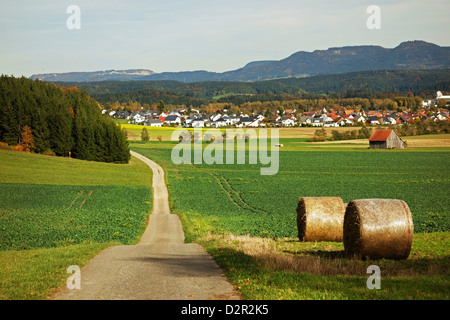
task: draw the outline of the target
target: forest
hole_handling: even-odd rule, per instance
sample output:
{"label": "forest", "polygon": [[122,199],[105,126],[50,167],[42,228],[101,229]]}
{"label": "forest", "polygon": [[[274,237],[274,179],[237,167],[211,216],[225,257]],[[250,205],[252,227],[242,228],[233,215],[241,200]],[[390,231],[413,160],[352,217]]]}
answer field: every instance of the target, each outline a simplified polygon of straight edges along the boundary
{"label": "forest", "polygon": [[59,82],[58,85],[71,87],[75,86],[87,92],[100,103],[105,104],[137,102],[142,105],[149,105],[156,104],[163,100],[166,105],[183,105],[199,108],[212,102],[227,103],[238,106],[251,102],[285,101],[303,99],[309,100],[329,98],[336,99],[355,98],[372,99],[392,99],[399,96],[417,96],[423,99],[434,99],[437,91],[450,92],[450,69],[440,70],[367,71],[300,78],[290,78],[251,82],[209,81],[205,82],[187,83],[172,81],[121,81],[79,82],[75,83]]}
{"label": "forest", "polygon": [[2,75],[0,79],[0,141],[3,147],[11,147],[24,151],[61,156],[69,156],[79,159],[105,162],[128,163],[130,156],[127,138],[114,122],[101,114],[99,104],[84,91],[76,88],[63,87],[37,80],[33,81],[24,77],[18,78]]}

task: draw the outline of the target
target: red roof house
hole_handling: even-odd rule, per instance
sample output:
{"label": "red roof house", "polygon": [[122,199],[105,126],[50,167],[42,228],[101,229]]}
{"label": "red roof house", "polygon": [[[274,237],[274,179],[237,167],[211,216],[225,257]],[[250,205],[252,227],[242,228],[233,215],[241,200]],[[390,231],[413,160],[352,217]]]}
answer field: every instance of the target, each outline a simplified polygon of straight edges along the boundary
{"label": "red roof house", "polygon": [[398,136],[394,130],[376,130],[373,135],[369,139],[369,149],[383,149],[402,148],[406,148],[406,143]]}

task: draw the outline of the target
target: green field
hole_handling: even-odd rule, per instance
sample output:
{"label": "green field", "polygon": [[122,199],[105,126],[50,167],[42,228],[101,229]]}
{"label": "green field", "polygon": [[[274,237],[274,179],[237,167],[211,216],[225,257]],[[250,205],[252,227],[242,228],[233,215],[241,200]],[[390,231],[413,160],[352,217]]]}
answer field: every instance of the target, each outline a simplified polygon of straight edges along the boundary
{"label": "green field", "polygon": [[209,165],[205,164],[175,165],[171,162],[171,148],[176,144],[167,142],[163,148],[159,143],[132,144],[132,149],[160,162],[167,170],[170,187],[172,206],[175,211],[194,218],[200,215],[218,229],[236,234],[245,234],[278,237],[295,237],[297,233],[296,222],[296,206],[300,196],[339,196],[346,202],[356,199],[374,198],[401,199],[409,205],[413,215],[415,232],[423,232],[450,231],[449,201],[447,195],[450,185],[449,152],[439,149],[432,152],[415,151],[354,149],[350,147],[337,149],[332,146],[327,150],[319,148],[302,151],[280,151],[280,167],[277,174],[269,176],[260,175],[260,165],[238,164]]}
{"label": "green field", "polygon": [[[173,165],[170,152],[177,142],[132,143],[131,148],[158,162],[166,170],[172,211],[182,219],[186,240],[201,243],[220,265],[231,282],[247,299],[345,299],[360,300],[373,299],[416,300],[429,299],[448,300],[450,296],[450,224],[448,192],[450,179],[449,160],[449,149],[430,139],[429,147],[420,146],[403,150],[369,150],[363,140],[359,142],[363,147],[353,144],[311,144],[300,138],[280,138],[284,146],[280,152],[280,168],[276,175],[260,176],[261,165],[239,164],[226,165],[188,164]],[[297,237],[296,208],[299,196],[339,196],[346,202],[364,198],[391,198],[404,200],[412,210],[415,234],[410,255],[407,260],[393,260],[361,261],[345,258],[343,243],[325,242],[299,242]],[[369,290],[366,285],[368,265],[378,265],[382,271],[382,290]]]}
{"label": "green field", "polygon": [[114,244],[131,244],[137,242],[145,228],[148,217],[152,207],[151,170],[141,161],[132,158],[129,164],[110,164],[0,150],[0,259],[0,299],[43,299],[52,294],[53,290],[64,284],[66,268],[73,264],[81,266],[103,249]]}
{"label": "green field", "polygon": [[[291,137],[296,131],[285,132],[281,137],[280,166],[276,175],[260,176],[261,164],[206,164],[174,165],[171,158],[171,151],[179,142],[170,142],[171,129],[165,129],[165,139],[161,142],[155,139],[147,143],[130,142],[131,148],[157,162],[164,168],[170,196],[171,210],[181,218],[187,242],[197,242],[203,245],[219,264],[232,284],[248,299],[449,299],[450,225],[448,192],[450,179],[449,148],[441,145],[449,136],[417,137],[411,140],[427,142],[405,150],[369,150],[364,141],[318,144],[308,143],[304,133]],[[151,208],[151,169],[133,157],[129,164],[109,164],[0,150],[0,285],[0,299],[47,299],[65,282],[67,265],[82,266],[103,249],[111,245],[136,243],[143,231]],[[362,198],[393,198],[405,200],[412,211],[415,235],[410,256],[407,260],[360,261],[347,259],[343,256],[343,244],[327,242],[306,243],[297,241],[296,208],[299,196],[340,196],[345,202]],[[368,290],[366,267],[371,264],[379,265],[382,270],[382,290]],[[151,135],[161,132],[152,129]]]}

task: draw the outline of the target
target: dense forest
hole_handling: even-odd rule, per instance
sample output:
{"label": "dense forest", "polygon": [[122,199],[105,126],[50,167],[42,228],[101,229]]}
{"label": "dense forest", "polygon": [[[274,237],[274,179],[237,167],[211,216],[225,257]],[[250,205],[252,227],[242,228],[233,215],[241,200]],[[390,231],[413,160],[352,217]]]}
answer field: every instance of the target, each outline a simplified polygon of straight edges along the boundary
{"label": "dense forest", "polygon": [[437,91],[450,92],[450,69],[441,70],[368,71],[300,78],[291,78],[251,82],[239,82],[217,81],[186,83],[174,81],[112,81],[73,83],[61,82],[56,84],[70,87],[75,86],[86,91],[95,99],[103,104],[137,102],[143,105],[157,104],[161,99],[167,105],[182,105],[196,107],[205,106],[211,102],[228,103],[238,106],[251,102],[282,101],[304,99],[321,99],[325,97],[336,99],[351,98],[380,99],[393,98],[397,96],[418,96],[424,99],[433,99]]}
{"label": "dense forest", "polygon": [[10,77],[2,75],[0,79],[0,141],[10,146],[17,146],[27,151],[32,151],[37,153],[54,154],[58,156],[69,156],[80,159],[106,162],[127,163],[130,158],[130,154],[126,137],[115,123],[102,115],[98,103],[84,91],[74,88],[62,87],[37,80]]}

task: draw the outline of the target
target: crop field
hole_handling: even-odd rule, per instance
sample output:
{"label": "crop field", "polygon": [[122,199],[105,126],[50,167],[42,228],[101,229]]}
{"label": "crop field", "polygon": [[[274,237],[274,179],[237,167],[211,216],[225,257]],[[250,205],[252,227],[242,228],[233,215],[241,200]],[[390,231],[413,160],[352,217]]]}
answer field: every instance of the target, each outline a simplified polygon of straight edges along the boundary
{"label": "crop field", "polygon": [[145,187],[97,186],[66,186],[4,183],[0,186],[0,196],[3,200],[0,210],[0,250],[17,250],[34,248],[57,247],[62,245],[77,244],[87,241],[98,242],[118,241],[127,244],[134,240],[142,229],[146,216],[149,211],[149,189]]}
{"label": "crop field", "polygon": [[0,299],[26,300],[31,299],[47,299],[56,289],[64,284],[67,277],[66,270],[69,265],[77,265],[81,267],[102,250],[109,246],[121,244],[131,244],[138,241],[144,229],[152,207],[152,194],[151,187],[152,171],[142,162],[133,158],[129,164],[110,164],[0,150]]}
{"label": "crop field", "polygon": [[[18,153],[14,152],[0,151],[1,164],[0,195],[1,202],[0,209],[0,250],[15,250],[35,248],[54,247],[70,244],[78,244],[86,241],[95,242],[117,241],[126,244],[135,240],[144,227],[144,223],[151,208],[151,191],[148,185],[138,183],[134,178],[144,182],[135,174],[131,174],[131,165],[122,166],[130,172],[127,176],[132,182],[128,183],[120,179],[120,167],[112,165]],[[149,174],[144,174],[148,179],[146,183],[150,182]],[[19,164],[23,165],[24,170],[19,170]],[[58,179],[59,173],[65,177]],[[40,165],[43,169],[39,170]]]}
{"label": "crop field", "polygon": [[[448,300],[450,296],[449,283],[450,222],[448,193],[449,187],[449,149],[441,145],[442,136],[420,145],[403,150],[369,150],[363,141],[318,144],[308,143],[305,138],[286,138],[279,136],[284,147],[280,149],[278,173],[269,177],[260,175],[261,165],[239,164],[186,164],[174,165],[171,158],[171,149],[178,143],[168,142],[131,143],[131,148],[157,161],[166,171],[172,211],[181,217],[187,241],[200,243],[222,268],[229,281],[240,291],[245,299],[292,300],[326,299],[333,300]],[[345,202],[362,198],[396,198],[406,201],[412,212],[415,232],[410,255],[407,260],[393,260],[387,259],[363,261],[345,258],[343,242],[300,242],[297,236],[296,209],[299,196],[340,196]],[[368,268],[372,264],[381,269],[381,290],[368,290]]]}
{"label": "crop field", "polygon": [[450,231],[449,199],[447,195],[450,185],[449,152],[439,149],[429,152],[410,150],[406,151],[392,150],[374,150],[351,148],[340,149],[331,147],[327,150],[318,147],[309,151],[280,151],[280,167],[277,174],[269,176],[260,175],[260,165],[238,164],[209,165],[205,164],[175,165],[171,162],[170,143],[164,145],[155,143],[141,144],[132,144],[132,149],[158,161],[167,169],[173,210],[185,214],[188,219],[195,219],[200,215],[216,229],[236,234],[275,237],[297,237],[296,208],[299,196],[337,196],[348,202],[355,199],[372,198],[401,199],[408,204],[413,214],[415,232]]}

